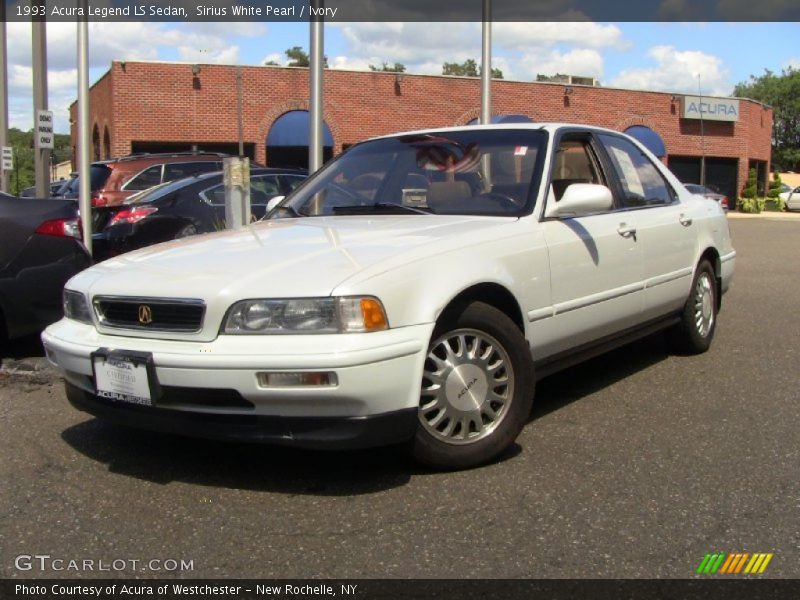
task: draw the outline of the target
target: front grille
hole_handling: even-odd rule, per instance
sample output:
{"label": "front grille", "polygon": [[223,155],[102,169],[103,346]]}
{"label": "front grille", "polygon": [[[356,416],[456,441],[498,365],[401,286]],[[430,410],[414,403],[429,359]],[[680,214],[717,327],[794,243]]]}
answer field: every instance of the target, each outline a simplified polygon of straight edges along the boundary
{"label": "front grille", "polygon": [[151,331],[196,332],[202,328],[205,306],[202,301],[191,299],[135,298],[97,297],[93,301],[96,313],[101,324],[110,327]]}

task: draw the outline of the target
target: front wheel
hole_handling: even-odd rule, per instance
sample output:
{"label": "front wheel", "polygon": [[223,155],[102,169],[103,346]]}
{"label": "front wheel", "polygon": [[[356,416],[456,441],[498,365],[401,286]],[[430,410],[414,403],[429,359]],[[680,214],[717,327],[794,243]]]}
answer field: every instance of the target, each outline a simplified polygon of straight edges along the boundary
{"label": "front wheel", "polygon": [[530,354],[526,340],[515,324],[502,312],[487,304],[476,302],[469,305],[457,316],[442,319],[434,331],[423,371],[418,412],[419,424],[413,444],[413,456],[428,466],[441,469],[458,469],[474,467],[492,460],[512,444],[529,417],[534,392],[534,380]]}
{"label": "front wheel", "polygon": [[681,321],[672,331],[672,341],[674,346],[678,351],[688,354],[697,354],[705,352],[709,348],[714,335],[717,319],[718,293],[714,271],[711,265],[707,260],[703,260],[698,266],[693,281],[689,296],[681,314]]}

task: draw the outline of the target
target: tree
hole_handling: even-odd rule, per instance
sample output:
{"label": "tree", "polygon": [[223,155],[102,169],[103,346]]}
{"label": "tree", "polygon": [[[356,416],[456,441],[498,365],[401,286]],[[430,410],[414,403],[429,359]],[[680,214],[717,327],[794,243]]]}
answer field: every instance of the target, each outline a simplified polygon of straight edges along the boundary
{"label": "tree", "polygon": [[382,65],[377,67],[371,64],[369,66],[370,71],[385,72],[405,73],[406,67],[404,64],[395,62],[392,66],[386,62],[383,62]]}
{"label": "tree", "polygon": [[[468,77],[479,77],[481,73],[481,70],[474,59],[469,59],[462,63],[443,63],[442,72],[443,75],[461,76]],[[492,78],[499,79],[503,79],[504,77],[502,71],[498,68],[492,68]]]}
{"label": "tree", "polygon": [[[286,50],[285,53],[289,61],[287,66],[292,67],[310,67],[310,59],[308,54],[301,46],[295,46]],[[324,68],[328,68],[328,60],[326,55],[324,58]],[[278,64],[273,61],[271,61],[265,64]]]}
{"label": "tree", "polygon": [[736,84],[733,96],[756,100],[773,107],[773,130],[772,161],[780,165],[784,169],[798,170],[800,166],[800,70],[789,67],[778,75],[769,70],[759,77],[751,76],[749,81]]}
{"label": "tree", "polygon": [[[14,162],[14,168],[10,174],[9,181],[10,193],[17,195],[22,189],[34,185],[34,173],[35,151],[33,145],[33,130],[24,132],[16,128],[9,128],[8,133],[8,145],[12,147]],[[53,164],[71,159],[70,135],[65,134],[54,134],[54,148],[51,154]]]}

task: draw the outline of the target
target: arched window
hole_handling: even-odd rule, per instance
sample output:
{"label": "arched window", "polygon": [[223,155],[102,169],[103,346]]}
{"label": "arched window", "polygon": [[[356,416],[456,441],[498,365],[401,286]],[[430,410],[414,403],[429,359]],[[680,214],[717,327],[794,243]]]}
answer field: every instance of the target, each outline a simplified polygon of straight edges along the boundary
{"label": "arched window", "polygon": [[658,133],[648,127],[641,125],[636,125],[626,129],[624,133],[632,137],[641,143],[657,157],[660,158],[667,156],[667,151],[663,140]]}
{"label": "arched window", "polygon": [[101,155],[100,136],[97,124],[93,127],[92,140],[92,145],[93,151],[92,156],[94,161],[97,161],[101,159]]}
{"label": "arched window", "polygon": [[[308,149],[310,130],[310,122],[308,110],[295,110],[283,114],[273,123],[266,140],[266,150],[268,166],[277,167],[285,167],[308,168]],[[323,161],[329,160],[333,155],[334,140],[330,129],[327,124],[323,122]]]}
{"label": "arched window", "polygon": [[111,157],[110,142],[110,138],[109,133],[107,125],[104,129],[103,142],[103,159],[110,159]]}

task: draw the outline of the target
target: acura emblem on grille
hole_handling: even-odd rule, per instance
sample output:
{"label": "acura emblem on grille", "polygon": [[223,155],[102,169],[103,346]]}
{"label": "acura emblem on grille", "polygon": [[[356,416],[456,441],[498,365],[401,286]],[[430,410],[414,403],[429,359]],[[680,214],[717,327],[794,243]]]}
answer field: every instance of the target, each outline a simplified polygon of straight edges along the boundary
{"label": "acura emblem on grille", "polygon": [[138,308],[138,318],[139,322],[143,325],[149,325],[153,320],[151,307],[147,305],[140,305]]}

